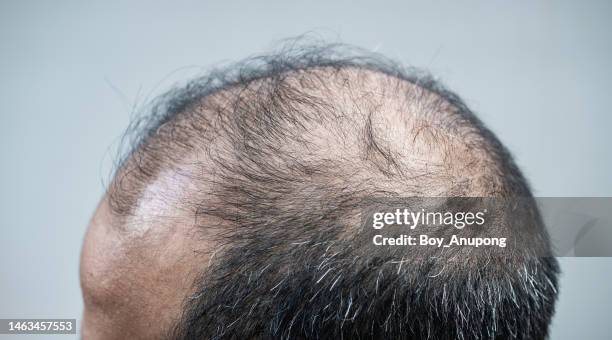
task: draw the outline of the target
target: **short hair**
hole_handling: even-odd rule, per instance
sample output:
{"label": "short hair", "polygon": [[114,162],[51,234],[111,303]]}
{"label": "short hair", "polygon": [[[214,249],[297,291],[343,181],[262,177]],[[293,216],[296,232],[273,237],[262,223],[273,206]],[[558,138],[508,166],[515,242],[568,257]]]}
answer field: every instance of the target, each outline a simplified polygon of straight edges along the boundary
{"label": "short hair", "polygon": [[[209,234],[219,251],[211,255],[211,265],[202,262],[195,295],[185,299],[183,316],[168,335],[175,338],[387,338],[410,339],[539,339],[546,338],[557,294],[558,262],[552,257],[532,255],[471,259],[469,264],[456,263],[440,273],[448,258],[420,258],[399,268],[394,256],[381,253],[369,257],[367,246],[356,244],[352,236],[359,227],[359,213],[368,197],[438,196],[532,197],[530,188],[508,151],[458,97],[425,72],[404,67],[380,55],[344,45],[292,42],[271,53],[215,70],[158,98],[146,118],[136,121],[131,129],[138,132],[133,148],[119,168],[109,197],[116,216],[129,215],[144,186],[165,169],[197,168],[186,176],[196,190],[181,204],[194,215],[195,228]],[[543,224],[536,213],[533,237],[547,240]]]}

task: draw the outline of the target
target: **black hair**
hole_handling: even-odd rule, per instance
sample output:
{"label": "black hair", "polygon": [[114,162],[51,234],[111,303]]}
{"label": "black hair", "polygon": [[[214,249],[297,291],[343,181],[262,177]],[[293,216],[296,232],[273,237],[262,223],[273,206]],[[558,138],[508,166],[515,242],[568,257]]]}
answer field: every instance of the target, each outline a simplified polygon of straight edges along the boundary
{"label": "black hair", "polygon": [[[181,168],[185,154],[198,155],[196,163],[203,164],[199,175],[189,178],[199,190],[184,204],[194,211],[196,228],[203,231],[219,251],[211,255],[211,263],[202,263],[194,294],[185,300],[184,312],[169,336],[182,339],[314,338],[481,339],[545,339],[556,301],[558,265],[553,257],[532,255],[527,245],[524,253],[507,256],[466,258],[464,262],[442,257],[423,257],[401,254],[410,259],[398,265],[398,254],[370,253],[370,248],[356,241],[360,213],[368,197],[429,196],[465,196],[532,197],[529,186],[507,150],[458,97],[425,72],[404,67],[380,55],[344,45],[309,44],[299,41],[290,41],[271,54],[254,57],[207,74],[160,97],[147,118],[136,122],[132,129],[143,132],[133,142],[135,147],[120,167],[110,203],[117,215],[128,214],[142,187],[164,167]],[[388,102],[398,103],[399,121],[417,120],[399,140],[389,134]],[[418,159],[402,146],[405,140],[421,143],[436,157],[420,154]],[[548,247],[547,235],[537,213],[530,234]]]}

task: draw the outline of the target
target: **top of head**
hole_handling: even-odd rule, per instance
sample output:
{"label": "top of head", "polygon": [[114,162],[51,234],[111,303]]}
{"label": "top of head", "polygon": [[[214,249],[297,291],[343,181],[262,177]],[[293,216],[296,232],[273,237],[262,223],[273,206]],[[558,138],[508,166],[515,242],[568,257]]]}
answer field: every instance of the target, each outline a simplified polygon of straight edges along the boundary
{"label": "top of head", "polygon": [[[198,194],[206,195],[219,173],[235,173],[240,176],[247,172],[255,176],[266,176],[269,171],[279,180],[290,179],[297,186],[317,183],[327,188],[348,187],[403,196],[530,196],[524,180],[505,149],[455,95],[445,90],[430,78],[369,59],[313,60],[306,54],[282,60],[282,64],[271,63],[251,74],[245,66],[238,75],[213,73],[163,97],[154,109],[159,113],[154,119],[147,117],[146,133],[125,163],[110,191],[114,208],[118,215],[133,212],[147,185],[170,169],[188,176]],[[200,200],[189,200],[198,205]]]}

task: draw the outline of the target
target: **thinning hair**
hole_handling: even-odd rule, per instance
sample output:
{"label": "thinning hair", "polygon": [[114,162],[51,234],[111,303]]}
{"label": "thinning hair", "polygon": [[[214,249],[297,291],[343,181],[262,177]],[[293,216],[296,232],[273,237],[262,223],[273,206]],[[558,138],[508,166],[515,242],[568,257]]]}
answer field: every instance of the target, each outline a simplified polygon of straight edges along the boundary
{"label": "thinning hair", "polygon": [[[416,339],[542,339],[547,335],[556,297],[558,267],[554,258],[533,255],[527,244],[525,253],[509,257],[472,257],[462,262],[443,257],[420,257],[406,250],[402,257],[415,259],[398,266],[397,253],[371,252],[370,246],[357,242],[354,236],[359,228],[359,215],[369,197],[433,196],[438,197],[533,197],[527,183],[507,150],[458,97],[423,71],[404,67],[379,55],[343,45],[311,45],[293,42],[268,55],[255,57],[209,73],[158,98],[146,119],[136,121],[131,130],[139,132],[109,191],[111,207],[117,216],[130,215],[145,186],[167,169],[187,178],[192,189],[180,208],[193,214],[194,229],[201,231],[203,242],[212,242],[218,250],[198,269],[201,274],[194,286],[197,293],[184,301],[184,313],[169,336],[176,338],[381,338]],[[536,211],[529,236],[548,247],[546,232]]]}

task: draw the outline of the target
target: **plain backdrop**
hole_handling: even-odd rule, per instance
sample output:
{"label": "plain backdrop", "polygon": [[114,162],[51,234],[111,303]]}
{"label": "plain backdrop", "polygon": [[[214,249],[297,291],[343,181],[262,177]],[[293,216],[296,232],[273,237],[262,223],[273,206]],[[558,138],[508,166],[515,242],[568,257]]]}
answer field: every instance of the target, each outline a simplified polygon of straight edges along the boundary
{"label": "plain backdrop", "polygon": [[[271,49],[281,39],[310,32],[331,42],[345,42],[378,51],[405,64],[426,68],[459,93],[510,149],[539,196],[612,196],[612,169],[610,96],[612,87],[612,1],[331,1],[200,1],[136,2],[120,1],[1,1],[0,6],[0,162],[0,318],[81,318],[82,308],[78,278],[78,259],[85,228],[108,179],[116,146],[135,109],[178,81],[200,74],[212,66],[233,61]],[[558,308],[552,329],[552,339],[610,339],[612,335],[612,259],[561,259],[563,272]]]}

